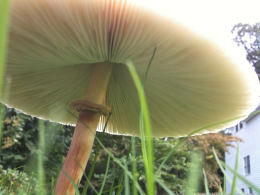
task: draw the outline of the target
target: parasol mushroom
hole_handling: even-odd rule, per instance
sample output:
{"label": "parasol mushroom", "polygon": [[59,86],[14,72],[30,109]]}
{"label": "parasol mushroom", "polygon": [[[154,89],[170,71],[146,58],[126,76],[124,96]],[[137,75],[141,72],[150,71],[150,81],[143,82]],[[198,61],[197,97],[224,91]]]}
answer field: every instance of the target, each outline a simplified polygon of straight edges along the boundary
{"label": "parasol mushroom", "polygon": [[[257,77],[252,68],[238,63],[232,59],[216,45],[177,22],[169,19],[129,0],[12,0],[10,34],[6,76],[12,78],[9,99],[5,103],[32,115],[57,122],[76,125],[71,145],[62,169],[77,183],[82,175],[81,167],[85,168],[91,151],[96,129],[103,126],[107,115],[112,112],[107,131],[111,133],[122,134],[138,135],[139,105],[136,90],[130,75],[124,63],[127,59],[132,61],[140,77],[144,76],[147,64],[156,46],[157,49],[145,88],[153,129],[152,133],[154,137],[175,136],[183,136],[200,127],[228,119],[249,114],[257,104],[259,90]],[[75,193],[73,187],[66,175],[62,172],[58,178],[55,194]],[[230,121],[203,131],[217,130],[231,125],[238,121]],[[66,109],[69,104],[75,108],[74,114],[78,115],[78,120]]]}

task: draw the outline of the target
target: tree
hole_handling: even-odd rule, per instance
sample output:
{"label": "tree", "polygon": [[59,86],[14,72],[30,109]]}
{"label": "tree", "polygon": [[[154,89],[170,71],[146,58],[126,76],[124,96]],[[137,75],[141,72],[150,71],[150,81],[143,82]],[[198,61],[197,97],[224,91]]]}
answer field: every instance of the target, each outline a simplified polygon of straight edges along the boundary
{"label": "tree", "polygon": [[[224,133],[222,132],[218,133],[212,133],[195,136],[190,137],[187,141],[189,145],[189,149],[193,151],[200,151],[202,154],[202,167],[204,168],[207,178],[208,182],[208,186],[211,192],[218,192],[221,187],[223,183],[223,175],[219,168],[219,167],[213,153],[213,148],[214,148],[219,159],[224,160],[224,153],[228,151],[228,147],[235,147],[234,143],[243,141],[239,138],[231,135],[222,134]],[[201,181],[201,188],[204,193],[204,188],[203,181]]]}
{"label": "tree", "polygon": [[240,23],[234,26],[232,30],[232,33],[236,34],[235,35],[234,41],[245,49],[247,53],[247,60],[254,66],[256,71],[258,75],[259,78],[260,76],[260,22],[253,25],[248,24],[244,24]]}

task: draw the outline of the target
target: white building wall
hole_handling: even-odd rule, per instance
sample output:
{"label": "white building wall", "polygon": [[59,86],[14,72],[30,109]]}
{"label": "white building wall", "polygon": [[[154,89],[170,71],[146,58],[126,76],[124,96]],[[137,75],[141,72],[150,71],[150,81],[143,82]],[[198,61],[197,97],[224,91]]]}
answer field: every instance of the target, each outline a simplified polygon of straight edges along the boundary
{"label": "white building wall", "polygon": [[[230,129],[232,134],[233,135],[239,137],[243,140],[243,142],[239,144],[240,151],[239,154],[239,167],[238,172],[242,175],[247,179],[259,187],[260,187],[260,115],[258,115],[254,117],[247,121],[246,120],[242,122],[243,126],[237,133],[234,127]],[[227,164],[234,169],[236,157],[236,148],[229,147],[229,153],[225,153],[225,158],[226,164]],[[249,155],[250,157],[250,166],[251,172],[249,175],[245,175],[244,162],[244,157],[246,156]],[[237,182],[237,187],[240,189],[244,189],[246,194],[249,194],[249,187],[242,182],[238,179]],[[227,194],[229,194],[231,190],[232,183],[228,182],[226,184]],[[232,173],[228,171],[228,173],[232,180],[233,176]]]}

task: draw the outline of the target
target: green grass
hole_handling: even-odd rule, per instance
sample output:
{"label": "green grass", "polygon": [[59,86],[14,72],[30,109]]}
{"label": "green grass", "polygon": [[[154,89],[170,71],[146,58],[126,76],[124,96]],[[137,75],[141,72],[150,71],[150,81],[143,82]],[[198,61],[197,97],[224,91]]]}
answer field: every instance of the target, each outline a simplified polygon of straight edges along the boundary
{"label": "green grass", "polygon": [[228,170],[234,174],[236,174],[237,178],[239,179],[248,186],[252,188],[257,194],[260,194],[260,188],[258,187],[254,184],[248,180],[243,176],[238,173],[237,172],[237,171],[233,169],[229,166],[223,162],[222,161],[223,166]]}
{"label": "green grass", "polygon": [[204,168],[203,170],[204,184],[206,195],[210,195],[209,188],[208,187],[208,183],[206,174]]}
{"label": "green grass", "polygon": [[110,156],[108,156],[107,164],[105,173],[104,178],[102,183],[101,188],[98,194],[99,195],[101,195],[103,191],[105,183],[106,183],[106,180],[109,168],[110,162]]}
{"label": "green grass", "polygon": [[[133,64],[131,62],[127,62],[127,65],[130,73],[136,86],[140,103],[141,111],[141,129],[142,136],[141,137],[142,139],[145,143],[143,147],[144,155],[144,161],[146,174],[147,182],[147,189],[148,195],[154,195],[155,190],[154,181],[153,159],[153,157],[152,134],[151,129],[150,117],[144,91],[143,86],[138,76]],[[143,132],[142,128],[143,126],[144,130]]]}
{"label": "green grass", "polygon": [[41,195],[46,195],[45,178],[44,165],[43,165],[45,153],[45,144],[44,125],[43,121],[39,121],[39,128],[38,126],[39,138],[38,155],[38,162],[37,160],[38,166],[38,185],[39,183],[38,194]]}
{"label": "green grass", "polygon": [[[125,173],[124,174],[124,187],[125,195],[130,195],[130,187],[128,175]],[[125,160],[125,166],[127,170],[127,163]]]}
{"label": "green grass", "polygon": [[[7,49],[6,51],[8,36],[8,29],[9,19],[8,21],[9,15],[9,8],[10,4],[9,0],[0,0],[0,98],[3,98],[3,84],[5,69],[6,53]],[[0,116],[1,121],[0,124],[0,144],[1,146],[2,134],[2,125],[3,113],[3,109],[1,105]],[[1,148],[0,150],[1,152]]]}
{"label": "green grass", "polygon": [[236,191],[237,176],[239,161],[239,144],[237,144],[237,151],[235,165],[235,172],[233,178],[231,191],[231,195],[235,195]]}
{"label": "green grass", "polygon": [[71,175],[68,175],[65,171],[61,170],[62,171],[64,175],[67,175],[65,176],[69,179],[73,186],[75,190],[75,194],[78,195],[80,195],[80,193],[77,185],[70,176]]}
{"label": "green grass", "polygon": [[5,69],[6,52],[8,36],[9,12],[10,1],[8,0],[1,0],[0,3],[0,97],[2,97],[3,85],[3,84]]}
{"label": "green grass", "polygon": [[191,157],[191,164],[190,168],[189,173],[187,184],[186,191],[185,189],[185,194],[190,195],[192,195],[198,192],[199,183],[200,179],[201,161],[201,155],[198,153],[194,152]]}
{"label": "green grass", "polygon": [[135,142],[135,137],[132,137],[131,140],[131,153],[132,169],[133,180],[132,191],[132,195],[137,195],[137,190],[136,186],[137,180],[137,175],[136,160],[136,155],[135,144],[136,140]]}

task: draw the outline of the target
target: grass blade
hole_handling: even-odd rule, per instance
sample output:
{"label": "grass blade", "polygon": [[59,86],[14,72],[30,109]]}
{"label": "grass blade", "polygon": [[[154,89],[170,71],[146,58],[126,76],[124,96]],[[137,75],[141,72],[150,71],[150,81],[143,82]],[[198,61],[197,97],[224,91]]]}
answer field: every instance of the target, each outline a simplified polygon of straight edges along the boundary
{"label": "grass blade", "polygon": [[[253,189],[256,193],[256,194],[260,194],[260,188],[258,187],[254,184],[238,173],[236,173],[238,178],[242,181],[247,185]],[[230,171],[234,174],[235,172],[235,170],[234,170],[226,164],[223,162],[222,161],[223,166],[224,166]]]}
{"label": "grass blade", "polygon": [[162,181],[158,178],[156,178],[156,182],[170,195],[176,195],[162,182],[164,181]]}
{"label": "grass blade", "polygon": [[0,104],[0,153],[2,149],[1,145],[2,147],[2,138],[3,132],[2,134],[4,125],[4,120],[6,109],[4,105]]}
{"label": "grass blade", "polygon": [[113,194],[113,190],[116,189],[114,188],[118,186],[114,186],[115,181],[115,177],[113,177],[113,181],[110,189],[109,190],[109,195],[112,195]]}
{"label": "grass blade", "polygon": [[39,128],[38,126],[39,132],[39,138],[38,155],[38,179],[39,189],[38,194],[43,195],[47,194],[46,193],[45,186],[45,178],[44,167],[43,162],[44,164],[45,145],[45,140],[44,127],[44,123],[41,119],[39,122]]}
{"label": "grass blade", "polygon": [[[144,124],[143,119],[143,115],[142,108],[140,111],[139,124],[141,139],[142,155],[144,163],[145,169],[145,170],[149,170],[147,148],[147,141],[145,135]],[[148,75],[148,73],[150,69],[151,64],[154,58],[157,48],[155,48],[151,57],[148,63],[145,74],[143,79],[142,84],[143,90],[145,86],[145,85]]]}
{"label": "grass blade", "polygon": [[106,180],[108,173],[110,162],[110,156],[108,156],[108,158],[106,168],[105,174],[103,180],[101,187],[101,188],[98,195],[101,195],[103,191],[106,181]]}
{"label": "grass blade", "polygon": [[189,169],[189,174],[187,186],[185,190],[185,195],[192,195],[197,193],[199,185],[200,177],[201,164],[200,160],[201,158],[199,154],[197,153],[193,153],[191,157],[191,165]]}
{"label": "grass blade", "polygon": [[[214,148],[212,148],[213,153],[219,167],[224,175],[226,179],[227,181],[228,179],[228,182],[232,183],[232,180],[227,173],[222,165],[222,164],[216,153],[216,152]],[[244,194],[239,190],[236,186],[236,190],[241,194]]]}
{"label": "grass blade", "polygon": [[141,111],[143,119],[144,128],[147,154],[147,164],[145,167],[147,183],[147,189],[148,195],[154,195],[155,188],[154,183],[153,161],[153,154],[152,141],[151,126],[149,113],[144,91],[143,88],[142,84],[132,63],[128,62],[126,63],[133,80],[137,90],[140,104],[141,108]]}
{"label": "grass blade", "polygon": [[119,180],[118,184],[119,186],[118,190],[117,191],[116,195],[121,195],[123,190],[123,183],[122,185],[123,181],[123,174],[121,174]]}
{"label": "grass blade", "polygon": [[[92,189],[95,194],[98,194],[97,190],[95,188],[92,184],[90,180],[88,178],[84,172],[85,179],[86,177],[86,182],[89,183],[90,188]],[[81,194],[83,195],[83,193]]]}
{"label": "grass blade", "polygon": [[[87,185],[91,187],[95,194],[99,194],[98,193],[95,188],[91,183],[89,179],[88,178],[88,177],[85,172],[85,171],[82,167],[79,162],[75,160],[75,161],[82,171],[83,173],[83,175],[86,180],[86,183],[89,184]],[[85,186],[84,184],[82,195],[86,194],[87,191],[84,192],[85,189],[86,191]]]}
{"label": "grass blade", "polygon": [[[125,191],[125,195],[130,195],[130,191],[129,182],[128,176],[125,172],[124,177],[124,181]],[[125,161],[125,166],[127,170],[127,161]]]}
{"label": "grass blade", "polygon": [[75,194],[78,195],[80,195],[79,189],[78,189],[77,185],[70,176],[71,175],[69,175],[63,170],[62,169],[62,173],[69,179],[73,186],[75,190]]}
{"label": "grass blade", "polygon": [[10,1],[8,0],[1,0],[0,3],[0,97],[2,97],[3,85],[4,76],[5,70],[5,65],[7,49],[8,32],[9,18],[9,13]]}
{"label": "grass blade", "polygon": [[[9,17],[9,13],[10,1],[8,0],[0,0],[0,98],[3,99],[1,98],[5,99],[7,95],[5,95],[4,93],[5,97],[3,97],[3,85],[5,69],[6,53],[7,48],[8,32]],[[4,110],[3,106],[2,105],[0,109],[1,113],[0,118],[1,122],[0,127],[0,146],[1,146],[2,140],[2,128],[3,124],[2,120],[4,116],[3,110]],[[1,147],[0,148],[1,151]]]}
{"label": "grass blade", "polygon": [[237,144],[237,151],[235,165],[235,173],[233,174],[233,178],[231,191],[231,195],[235,195],[236,191],[236,187],[237,175],[238,169],[239,155],[239,144]]}
{"label": "grass blade", "polygon": [[224,190],[223,188],[224,193],[226,193],[226,176],[224,174],[224,188],[223,186]]}
{"label": "grass blade", "polygon": [[142,156],[144,164],[145,170],[149,170],[149,166],[147,150],[147,141],[145,136],[143,120],[142,112],[140,112],[140,117],[139,119],[140,123],[139,121],[140,126],[139,124],[141,138],[141,142]]}
{"label": "grass blade", "polygon": [[137,174],[136,161],[136,157],[135,142],[135,137],[131,137],[131,150],[132,170],[133,180],[132,191],[132,195],[137,195],[137,190],[136,186],[137,180]]}
{"label": "grass blade", "polygon": [[206,195],[210,195],[208,187],[208,183],[205,171],[203,168],[204,182],[204,183],[206,194]]}
{"label": "grass blade", "polygon": [[143,79],[142,86],[143,84],[143,88],[144,88],[146,80],[147,80],[149,69],[150,71],[150,67],[154,58],[155,54],[157,50],[156,46],[153,51],[152,55],[148,63],[145,74]]}
{"label": "grass blade", "polygon": [[[129,173],[129,170],[125,168],[125,166],[121,163],[119,159],[118,159],[104,146],[100,140],[101,139],[96,138],[97,142],[99,143],[102,148],[106,153],[107,154],[112,158],[114,162],[118,164],[127,174],[130,179],[133,180],[133,176],[132,175],[130,171]],[[136,188],[137,187],[138,192],[142,195],[144,195],[144,193],[141,187],[138,183],[135,184],[137,184]]]}

